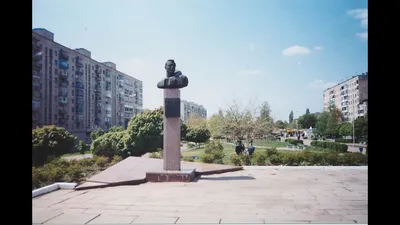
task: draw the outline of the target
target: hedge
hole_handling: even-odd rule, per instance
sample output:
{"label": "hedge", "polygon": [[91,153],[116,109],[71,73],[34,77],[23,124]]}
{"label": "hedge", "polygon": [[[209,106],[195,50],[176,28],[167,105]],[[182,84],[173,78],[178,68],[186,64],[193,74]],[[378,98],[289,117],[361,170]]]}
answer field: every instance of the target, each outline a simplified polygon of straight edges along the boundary
{"label": "hedge", "polygon": [[303,140],[288,139],[287,139],[284,141],[290,143],[288,144],[296,145],[300,144],[303,145]]}
{"label": "hedge", "polygon": [[338,143],[334,142],[314,141],[312,141],[311,144],[311,146],[322,148],[330,150],[337,152],[343,153],[347,152],[348,146],[345,144]]}

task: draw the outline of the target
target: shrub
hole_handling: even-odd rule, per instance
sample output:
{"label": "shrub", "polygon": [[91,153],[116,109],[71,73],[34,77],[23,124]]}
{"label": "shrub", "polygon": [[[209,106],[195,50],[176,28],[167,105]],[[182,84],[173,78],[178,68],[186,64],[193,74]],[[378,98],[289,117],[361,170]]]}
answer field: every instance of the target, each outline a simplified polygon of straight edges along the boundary
{"label": "shrub", "polygon": [[155,151],[159,148],[163,148],[163,110],[164,109],[160,108],[155,110],[146,110],[143,112],[132,117],[132,118],[128,125],[127,130],[127,137],[124,142],[125,144],[125,148],[129,151],[131,156],[140,156],[146,153]]}
{"label": "shrub", "polygon": [[253,160],[254,164],[259,165],[257,166],[262,166],[266,165],[267,155],[267,153],[265,152],[257,152],[253,154]]}
{"label": "shrub", "polygon": [[152,152],[149,154],[149,158],[162,159],[163,157],[162,153],[161,155],[160,152]]}
{"label": "shrub", "polygon": [[122,157],[123,158],[125,158],[129,156],[128,149],[126,149],[124,142],[126,137],[126,133],[127,132],[124,131],[120,132],[113,132],[107,133],[99,137],[92,142],[91,147],[90,149],[93,155],[98,156],[104,156],[110,158],[110,159],[114,157],[114,155],[118,155]]}
{"label": "shrub", "polygon": [[205,163],[212,163],[219,164],[223,164],[223,159],[225,156],[225,154],[223,152],[223,147],[219,141],[217,140],[209,142],[206,144],[204,154],[200,156],[200,160]]}
{"label": "shrub", "polygon": [[303,144],[303,140],[300,140],[290,139],[289,138],[284,141],[287,142],[290,144],[294,145]]}
{"label": "shrub", "polygon": [[268,148],[266,149],[266,153],[267,157],[269,157],[273,155],[278,155],[278,150],[274,147],[272,148]]}
{"label": "shrub", "polygon": [[247,154],[243,154],[239,155],[240,160],[242,165],[248,166],[251,165],[251,156]]}
{"label": "shrub", "polygon": [[182,157],[182,159],[183,161],[194,162],[194,158],[189,156],[186,156]]}
{"label": "shrub", "polygon": [[235,153],[233,153],[230,158],[231,165],[232,164],[236,166],[240,166],[242,165],[240,157]]}
{"label": "shrub", "polygon": [[123,160],[123,158],[122,157],[118,155],[114,155],[113,159],[111,161],[112,166],[113,165]]}
{"label": "shrub", "polygon": [[346,166],[361,165],[366,165],[367,163],[367,156],[362,154],[363,153],[356,152],[354,153],[349,153],[341,154],[339,158],[340,163],[341,163]]}
{"label": "shrub", "polygon": [[98,167],[103,168],[109,163],[109,159],[108,157],[100,156],[96,156],[95,159],[95,163]]}
{"label": "shrub", "polygon": [[67,153],[70,153],[74,146],[75,145],[76,137],[72,135],[62,127],[57,127],[53,125],[37,128],[32,130],[32,166],[39,166],[45,163],[49,156],[53,156],[57,157]]}
{"label": "shrub", "polygon": [[327,149],[341,153],[343,153],[347,152],[348,146],[346,144],[342,144],[334,142],[315,141],[314,141],[312,141],[311,144],[312,146],[322,148]]}
{"label": "shrub", "polygon": [[86,154],[84,153],[90,149],[90,148],[84,141],[80,140],[79,141],[75,148],[77,149],[80,154]]}

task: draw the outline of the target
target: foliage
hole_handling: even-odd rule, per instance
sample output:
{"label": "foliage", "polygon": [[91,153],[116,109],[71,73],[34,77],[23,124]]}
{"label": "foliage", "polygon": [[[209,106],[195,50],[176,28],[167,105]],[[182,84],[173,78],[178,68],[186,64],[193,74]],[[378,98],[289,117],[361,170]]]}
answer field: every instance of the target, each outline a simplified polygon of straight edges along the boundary
{"label": "foliage", "polygon": [[284,141],[286,142],[290,143],[288,144],[296,145],[296,146],[300,144],[302,145],[303,144],[303,140],[299,140],[291,139],[288,138]]}
{"label": "foliage", "polygon": [[204,154],[200,156],[200,160],[205,163],[223,164],[223,159],[225,156],[224,152],[223,154],[223,149],[224,149],[220,142],[217,140],[213,140],[215,141],[210,141],[210,142],[206,144]]}
{"label": "foliage", "polygon": [[86,154],[84,153],[90,149],[90,148],[84,141],[80,140],[76,146],[76,150],[78,150],[80,154],[83,154],[81,155]]}
{"label": "foliage", "polygon": [[91,147],[90,149],[93,155],[100,156],[104,156],[110,158],[114,157],[114,155],[117,155],[123,157],[121,158],[125,158],[129,156],[129,151],[130,150],[125,147],[125,140],[127,135],[126,131],[121,131],[123,132],[115,132],[107,133],[99,137],[92,142]]}
{"label": "foliage", "polygon": [[76,137],[72,135],[62,127],[57,127],[53,125],[49,125],[51,126],[46,126],[38,128],[32,130],[32,165],[34,166],[43,165],[46,161],[49,156],[53,156],[57,157],[67,153],[70,153],[74,146],[75,145]]}
{"label": "foliage", "polygon": [[285,129],[287,125],[288,124],[284,124],[286,123],[281,120],[277,120],[275,124],[276,124],[276,126],[280,129]]}
{"label": "foliage", "polygon": [[189,156],[185,156],[181,158],[183,159],[181,160],[189,162],[194,162],[194,158]]}
{"label": "foliage", "polygon": [[247,139],[248,142],[258,136],[263,136],[271,132],[274,126],[273,121],[269,114],[270,112],[268,103],[264,102],[260,107],[253,107],[249,106],[242,108],[236,102],[228,106],[228,108],[221,112],[218,117],[221,131],[224,136],[234,140],[243,140]]}
{"label": "foliage", "polygon": [[210,136],[210,132],[206,126],[202,125],[201,126],[191,127],[189,125],[188,130],[186,136],[186,140],[192,142],[198,143],[202,143],[208,141],[211,135]]}
{"label": "foliage", "polygon": [[191,114],[188,118],[186,123],[188,127],[207,127],[207,119],[201,117],[196,114]]}
{"label": "foliage", "polygon": [[[72,160],[68,161],[64,159],[57,158],[47,163],[40,167],[32,167],[32,189],[36,189],[56,182],[74,182],[78,183],[84,181],[86,177],[90,176],[97,172],[101,169],[98,164],[102,165],[104,161],[109,159],[103,157],[103,159],[93,158],[88,158],[77,160]],[[107,162],[106,164],[103,166],[107,166]],[[99,162],[102,160],[103,162]]]}
{"label": "foliage", "polygon": [[223,126],[225,126],[221,123],[223,123],[223,114],[221,110],[220,110],[218,114],[215,114],[210,117],[208,121],[208,127],[210,131],[211,136],[215,138],[221,138],[223,135],[224,137]]}
{"label": "foliage", "polygon": [[163,152],[161,151],[155,151],[157,152],[152,152],[149,154],[149,158],[160,159],[164,158],[163,157]]}
{"label": "foliage", "polygon": [[266,162],[268,158],[268,156],[266,152],[255,152],[253,155],[253,161],[255,165],[260,166],[265,166],[266,164]]}
{"label": "foliage", "polygon": [[96,140],[99,137],[106,133],[103,129],[99,128],[97,129],[92,130],[92,131],[89,136],[92,141]]}
{"label": "foliage", "polygon": [[326,149],[337,152],[343,153],[347,152],[348,146],[346,144],[342,144],[334,142],[315,141],[314,141],[312,141],[311,144],[312,146],[320,148]]}
{"label": "foliage", "polygon": [[122,157],[118,155],[114,155],[110,163],[110,165],[112,165],[116,164],[124,159]]}
{"label": "foliage", "polygon": [[343,123],[339,125],[338,131],[338,135],[341,136],[352,136],[352,124],[350,123]]}
{"label": "foliage", "polygon": [[148,152],[152,152],[159,148],[163,148],[163,108],[152,110],[145,110],[143,113],[137,114],[132,118],[128,125],[127,130],[127,138],[124,139],[125,143],[125,149],[133,156],[140,156]]}
{"label": "foliage", "polygon": [[117,132],[124,131],[124,128],[121,126],[111,126],[113,127],[109,128],[108,132]]}
{"label": "foliage", "polygon": [[298,122],[298,123],[302,129],[308,129],[310,127],[315,127],[317,123],[317,118],[314,114],[310,114],[309,111],[307,115],[307,113],[299,117]]}
{"label": "foliage", "polygon": [[368,140],[368,115],[367,113],[364,117],[360,117],[355,120],[354,122],[355,136],[358,138],[366,138],[364,139]]}
{"label": "foliage", "polygon": [[187,124],[183,121],[181,119],[180,123],[181,121],[181,140],[186,140],[186,136],[187,134],[188,128]]}
{"label": "foliage", "polygon": [[323,112],[320,114],[319,115],[317,119],[316,127],[319,133],[324,134],[326,134],[327,129],[327,125],[329,117],[329,112]]}
{"label": "foliage", "polygon": [[294,116],[292,109],[289,114],[289,123],[292,123]]}
{"label": "foliage", "polygon": [[110,162],[110,158],[103,156],[97,156],[93,159],[95,159],[95,163],[98,167],[103,168]]}

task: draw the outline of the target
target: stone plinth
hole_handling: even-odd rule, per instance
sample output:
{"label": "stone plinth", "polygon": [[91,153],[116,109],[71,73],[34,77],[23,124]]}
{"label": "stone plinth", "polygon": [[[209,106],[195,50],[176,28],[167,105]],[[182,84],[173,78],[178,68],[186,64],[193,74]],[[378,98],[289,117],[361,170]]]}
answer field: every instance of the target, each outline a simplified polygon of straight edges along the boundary
{"label": "stone plinth", "polygon": [[195,169],[184,169],[186,170],[176,171],[163,171],[147,172],[146,175],[146,180],[149,182],[191,182],[195,177]]}
{"label": "stone plinth", "polygon": [[163,136],[164,134],[163,141],[163,157],[164,161],[163,168],[166,171],[178,171],[181,169],[180,156],[180,147],[181,131],[180,116],[171,117],[167,117],[166,114],[167,108],[165,104],[166,100],[171,99],[171,100],[175,99],[179,99],[179,109],[180,107],[180,89],[164,89],[164,129]]}

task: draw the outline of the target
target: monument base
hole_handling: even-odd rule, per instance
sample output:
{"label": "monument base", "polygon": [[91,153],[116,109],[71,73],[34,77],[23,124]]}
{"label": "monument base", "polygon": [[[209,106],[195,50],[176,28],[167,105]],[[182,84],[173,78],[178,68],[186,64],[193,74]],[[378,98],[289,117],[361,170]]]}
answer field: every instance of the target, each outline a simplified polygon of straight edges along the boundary
{"label": "monument base", "polygon": [[166,170],[151,172],[146,172],[146,180],[149,182],[191,182],[195,177],[195,169],[183,169],[185,170],[175,171],[166,171]]}

